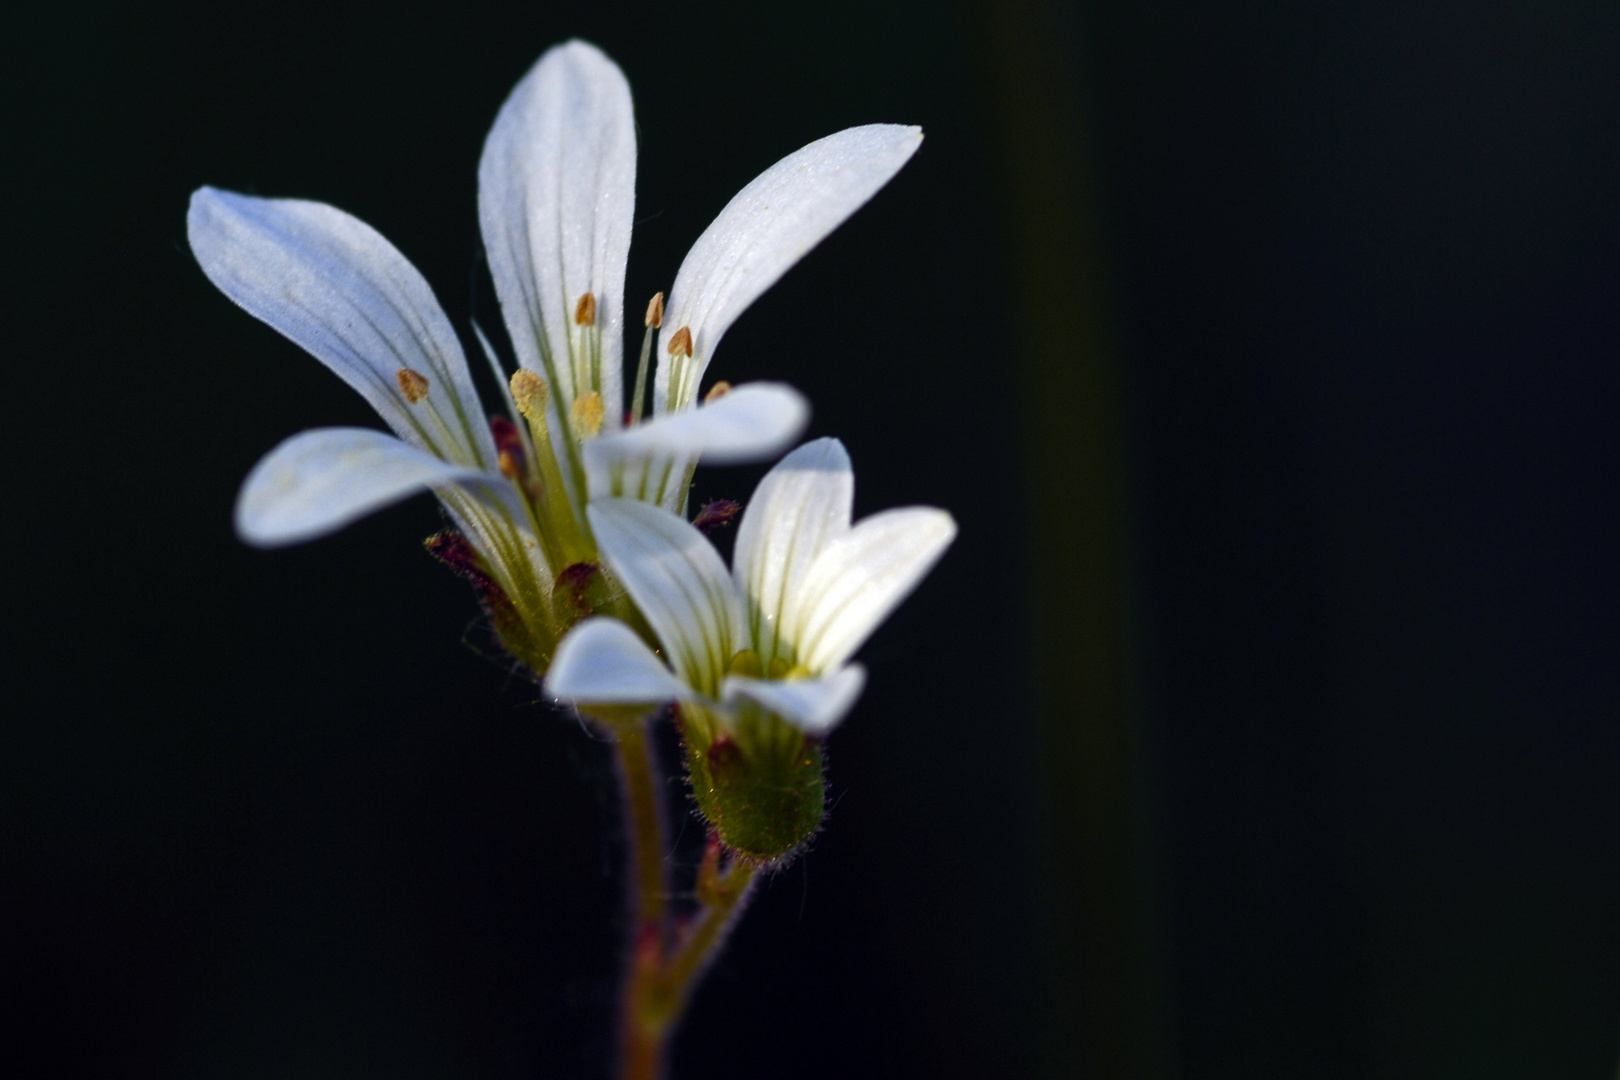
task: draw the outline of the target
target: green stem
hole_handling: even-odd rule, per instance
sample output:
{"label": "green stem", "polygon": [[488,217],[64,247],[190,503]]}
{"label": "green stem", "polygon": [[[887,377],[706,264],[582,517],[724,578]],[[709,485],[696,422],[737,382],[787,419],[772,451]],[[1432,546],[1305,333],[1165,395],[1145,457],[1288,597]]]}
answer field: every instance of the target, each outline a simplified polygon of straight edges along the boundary
{"label": "green stem", "polygon": [[696,881],[700,911],[680,933],[672,932],[667,906],[668,887],[663,862],[664,836],[663,806],[647,730],[651,717],[606,716],[596,713],[614,737],[625,802],[634,913],[630,933],[629,962],[621,1016],[622,1080],[662,1080],[668,1042],[702,974],[746,906],[758,871],[753,865],[735,861],[725,873],[720,870],[721,849],[718,839],[712,836]]}
{"label": "green stem", "polygon": [[669,952],[659,947],[654,935],[642,935],[634,947],[623,1012],[624,1080],[662,1080],[668,1040],[676,1028],[700,978],[725,941],[731,928],[746,907],[757,871],[754,866],[739,864],[721,880],[722,887]]}
{"label": "green stem", "polygon": [[647,734],[648,716],[622,722],[613,725],[626,806],[626,822],[632,869],[635,918],[633,933],[639,937],[649,927],[657,928],[662,938],[667,888],[663,867],[664,827],[662,801]]}
{"label": "green stem", "polygon": [[671,1024],[678,1020],[697,981],[713,956],[723,944],[733,925],[746,907],[758,871],[753,865],[738,865],[724,877],[724,893],[703,909],[668,960],[663,975],[663,985],[672,1007],[669,1020]]}

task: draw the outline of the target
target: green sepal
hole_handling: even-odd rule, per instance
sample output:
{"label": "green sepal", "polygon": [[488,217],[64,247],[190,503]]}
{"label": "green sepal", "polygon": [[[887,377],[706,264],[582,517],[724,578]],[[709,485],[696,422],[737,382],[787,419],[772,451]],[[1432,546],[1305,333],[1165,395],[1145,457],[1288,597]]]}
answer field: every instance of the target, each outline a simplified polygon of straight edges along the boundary
{"label": "green sepal", "polygon": [[825,814],[825,784],[821,746],[777,717],[745,699],[728,726],[703,707],[686,703],[679,712],[691,785],[700,812],[728,849],[755,863],[777,863],[788,859],[816,834]]}
{"label": "green sepal", "polygon": [[503,592],[496,588],[493,596],[483,596],[483,607],[502,646],[511,656],[525,666],[537,680],[549,667],[552,643],[548,640],[542,643],[522,617],[516,606]]}
{"label": "green sepal", "polygon": [[471,584],[502,648],[537,678],[547,670],[555,643],[548,626],[538,631],[527,621],[515,603],[495,581],[481,557],[464,535],[455,530],[446,530],[424,539],[424,547],[432,557]]}
{"label": "green sepal", "polygon": [[600,568],[596,563],[582,562],[565,567],[557,576],[554,585],[552,599],[555,620],[560,636],[579,621],[596,614],[608,611],[613,603],[612,593]]}

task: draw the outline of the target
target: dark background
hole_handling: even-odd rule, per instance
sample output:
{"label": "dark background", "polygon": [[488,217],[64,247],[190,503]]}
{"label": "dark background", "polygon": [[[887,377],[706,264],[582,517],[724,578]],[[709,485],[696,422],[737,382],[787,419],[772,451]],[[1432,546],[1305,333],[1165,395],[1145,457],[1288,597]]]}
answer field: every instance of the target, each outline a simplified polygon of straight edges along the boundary
{"label": "dark background", "polygon": [[[807,5],[49,4],[13,8],[4,21],[8,521],[0,804],[0,1052],[25,1077],[598,1077],[608,1041],[619,897],[614,808],[603,747],[484,655],[471,595],[419,551],[437,512],[422,498],[310,546],[263,554],[238,545],[228,523],[237,484],[258,456],[294,429],[375,420],[338,380],[212,290],[185,247],[184,205],[198,184],[328,200],[376,226],[425,272],[457,326],[500,323],[479,260],[474,174],[483,137],[504,95],[546,46],[577,34],[601,44],[627,71],[642,131],[630,296],[667,288],[686,248],[735,190],[785,152],[852,123],[921,123],[929,139],[895,183],[764,298],[728,336],[714,375],[791,380],[817,404],[813,433],[842,436],[859,468],[858,513],[913,501],[949,507],[963,532],[944,564],[864,650],[873,683],[830,749],[834,814],[810,856],[768,883],[700,995],[676,1053],[677,1077],[1611,1077],[1620,1051],[1620,687],[1614,414],[1620,402],[1620,10],[1611,3],[856,3]],[[745,496],[758,470],[706,474],[704,494]]]}

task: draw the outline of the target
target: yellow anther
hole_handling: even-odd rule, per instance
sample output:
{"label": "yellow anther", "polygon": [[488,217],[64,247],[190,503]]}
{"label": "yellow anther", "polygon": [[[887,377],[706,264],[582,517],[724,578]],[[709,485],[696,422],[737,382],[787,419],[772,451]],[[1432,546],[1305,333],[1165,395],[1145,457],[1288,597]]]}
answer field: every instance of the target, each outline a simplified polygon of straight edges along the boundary
{"label": "yellow anther", "polygon": [[543,419],[549,396],[549,388],[543,379],[536,373],[528,369],[520,369],[511,376],[510,387],[514,402],[522,415],[529,420],[538,422]]}
{"label": "yellow anther", "polygon": [[693,356],[693,343],[689,327],[682,326],[671,338],[667,346],[667,353],[672,356],[683,354],[688,357]]}
{"label": "yellow anther", "polygon": [[777,656],[770,661],[767,670],[767,677],[773,680],[779,680],[784,678],[791,666],[785,657]]}
{"label": "yellow anther", "polygon": [[593,390],[576,398],[569,411],[575,437],[582,440],[593,437],[600,432],[604,417],[604,407],[601,395]]}
{"label": "yellow anther", "polygon": [[649,303],[645,313],[644,325],[655,329],[661,327],[664,319],[664,295],[661,291],[656,293]]}
{"label": "yellow anther", "polygon": [[729,382],[722,380],[713,385],[704,398],[705,403],[711,403],[726,395],[732,388]]}
{"label": "yellow anther", "polygon": [[410,405],[416,404],[428,395],[430,384],[428,379],[419,373],[407,368],[399,368],[396,373],[396,380],[401,393]]}
{"label": "yellow anther", "polygon": [[580,298],[575,308],[574,319],[576,324],[584,326],[593,326],[596,319],[596,299],[592,293],[586,292]]}
{"label": "yellow anther", "polygon": [[508,450],[500,450],[498,457],[498,463],[499,471],[509,480],[516,480],[521,474],[521,470],[517,461]]}
{"label": "yellow anther", "polygon": [[762,665],[758,653],[751,649],[743,649],[736,653],[731,659],[728,666],[727,673],[746,677],[759,678],[762,674]]}
{"label": "yellow anther", "polygon": [[786,671],[782,678],[787,681],[795,681],[810,678],[814,675],[805,665],[795,664]]}

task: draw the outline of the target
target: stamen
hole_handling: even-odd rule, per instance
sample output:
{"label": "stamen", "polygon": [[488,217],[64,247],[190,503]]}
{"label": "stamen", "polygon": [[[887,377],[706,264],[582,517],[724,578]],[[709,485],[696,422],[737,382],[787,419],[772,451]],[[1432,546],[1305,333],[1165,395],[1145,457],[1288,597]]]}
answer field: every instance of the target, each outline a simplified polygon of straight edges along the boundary
{"label": "stamen", "polygon": [[693,343],[689,327],[683,326],[673,335],[667,346],[667,352],[672,357],[681,354],[689,358],[693,355]]}
{"label": "stamen", "polygon": [[643,412],[647,379],[654,332],[662,325],[664,313],[663,292],[654,295],[647,308],[644,323],[646,327],[640,353],[632,398],[631,411],[628,423],[632,426],[640,422]]}
{"label": "stamen", "polygon": [[[508,553],[501,555],[504,563],[529,568],[537,544],[545,565],[554,573],[556,567],[577,560],[576,551],[583,545],[569,505],[548,431],[544,409],[547,396],[545,385],[537,378],[514,378],[513,405],[522,400],[533,416],[525,414],[533,442],[524,439],[519,428],[504,415],[491,416],[490,427],[497,451],[497,468],[520,495],[523,515],[534,534],[526,536],[501,503],[493,506],[506,523]],[[531,581],[534,604],[525,608],[550,626],[549,597],[551,586],[549,573],[542,590],[537,579]],[[547,632],[556,635],[556,627]]]}
{"label": "stamen", "polygon": [[549,433],[546,412],[550,394],[549,386],[536,372],[520,368],[510,379],[513,402],[527,421],[533,444],[534,458],[529,463],[536,471],[536,475],[526,477],[520,486],[529,497],[531,514],[551,560],[564,557],[561,553],[570,546],[571,535],[569,529],[573,522],[572,512],[565,505],[560,513],[550,500],[565,489]]}
{"label": "stamen", "polygon": [[570,409],[570,417],[576,438],[581,441],[594,437],[600,432],[604,417],[604,407],[601,395],[593,390],[575,399]]}
{"label": "stamen", "polygon": [[594,325],[596,318],[596,299],[592,293],[586,292],[580,298],[576,306],[574,320],[577,325],[586,326]]}
{"label": "stamen", "polygon": [[703,399],[705,404],[711,403],[726,395],[732,389],[731,384],[727,381],[722,380],[714,384]]}
{"label": "stamen", "polygon": [[533,423],[544,423],[545,412],[549,397],[549,388],[543,379],[536,373],[528,369],[520,369],[511,376],[510,387],[514,402],[522,415]]}
{"label": "stamen", "polygon": [[694,352],[693,341],[689,326],[682,326],[671,338],[667,346],[668,355],[672,358],[668,382],[668,400],[670,408],[677,408],[689,403],[690,399],[686,389],[687,359],[691,358]]}
{"label": "stamen", "polygon": [[396,380],[401,393],[409,404],[415,405],[428,395],[430,384],[428,379],[419,373],[407,368],[400,368],[396,373]]}
{"label": "stamen", "polygon": [[516,426],[507,417],[498,415],[490,419],[491,432],[498,452],[498,465],[500,472],[510,480],[520,482],[527,472],[525,462],[526,452]]}

